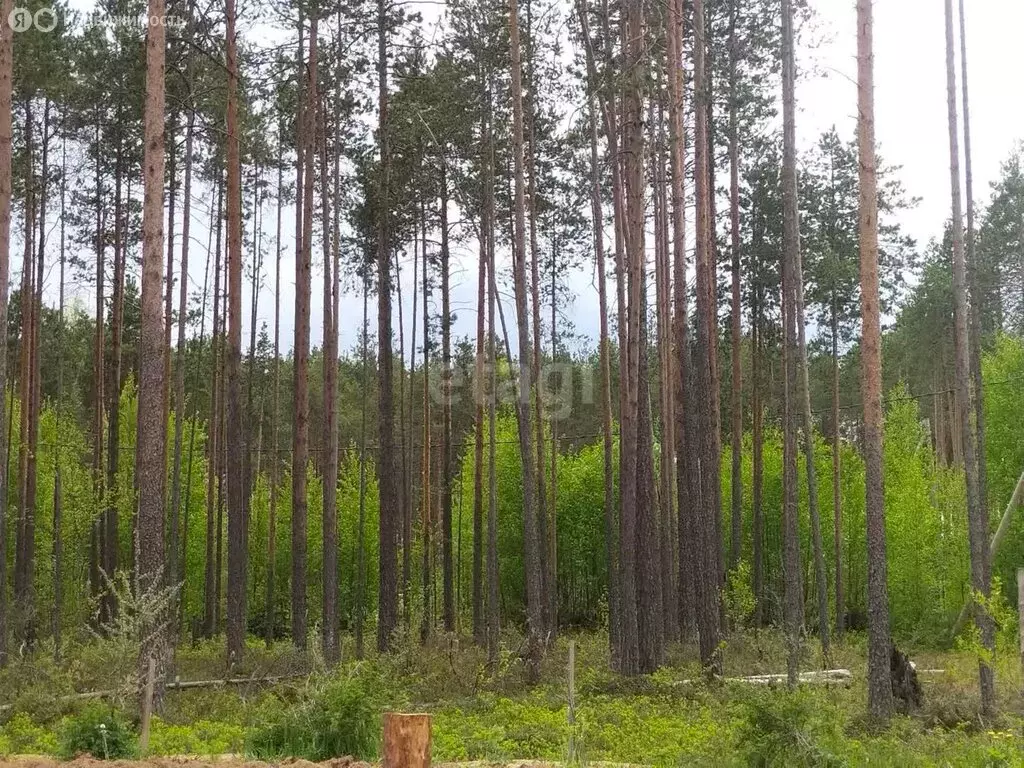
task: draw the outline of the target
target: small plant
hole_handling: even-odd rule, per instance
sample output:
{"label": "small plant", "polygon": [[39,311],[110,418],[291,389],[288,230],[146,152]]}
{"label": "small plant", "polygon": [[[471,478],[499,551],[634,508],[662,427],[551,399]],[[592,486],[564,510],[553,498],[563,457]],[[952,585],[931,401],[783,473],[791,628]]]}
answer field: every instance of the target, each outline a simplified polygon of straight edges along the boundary
{"label": "small plant", "polygon": [[350,676],[332,679],[322,686],[313,690],[295,705],[279,709],[277,714],[253,731],[248,741],[248,751],[255,757],[263,759],[291,756],[317,761],[346,756],[368,759],[377,756],[379,720],[376,706],[360,677]]}
{"label": "small plant", "polygon": [[745,717],[740,730],[739,739],[749,765],[764,768],[776,766],[793,766],[824,767],[841,765],[842,761],[830,753],[824,745],[834,735],[816,717],[820,703],[805,691],[793,691],[770,691],[753,695],[744,705]]}
{"label": "small plant", "polygon": [[974,619],[973,615],[955,641],[957,649],[977,657],[978,661],[992,666],[996,652],[1002,649],[1010,650],[1016,648],[1016,616],[1003,597],[1001,581],[997,576],[992,578],[989,597],[985,597],[982,593],[972,590],[972,599],[979,609],[987,613],[993,623],[996,633],[996,647],[991,650],[986,648],[981,638],[981,632]]}
{"label": "small plant", "polygon": [[203,720],[192,722],[187,725],[177,725],[164,722],[160,717],[154,717],[152,721],[149,748],[149,753],[153,755],[184,755],[211,756],[240,752],[244,744],[246,732],[245,727],[228,723]]}
{"label": "small plant", "polygon": [[23,712],[18,712],[0,730],[0,754],[54,754],[57,750],[57,743],[51,730],[35,723],[29,715]]}
{"label": "small plant", "polygon": [[58,755],[64,759],[72,759],[79,755],[86,754],[102,759],[120,759],[134,757],[137,752],[137,741],[135,732],[126,718],[115,709],[101,705],[93,705],[85,709],[80,713],[65,720],[60,728],[58,748]]}
{"label": "small plant", "polygon": [[743,627],[753,614],[756,606],[755,597],[751,586],[752,582],[751,570],[749,564],[745,560],[740,560],[733,569],[728,572],[724,598],[730,627]]}

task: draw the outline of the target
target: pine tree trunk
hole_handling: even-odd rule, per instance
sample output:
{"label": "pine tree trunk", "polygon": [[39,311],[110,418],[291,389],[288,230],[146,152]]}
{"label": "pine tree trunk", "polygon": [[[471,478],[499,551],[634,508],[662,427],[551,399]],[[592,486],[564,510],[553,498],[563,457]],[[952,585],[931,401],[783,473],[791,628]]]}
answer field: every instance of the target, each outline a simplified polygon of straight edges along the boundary
{"label": "pine tree trunk", "polygon": [[[527,183],[526,199],[529,233],[530,297],[532,313],[532,355],[530,361],[531,378],[536,387],[540,386],[542,346],[541,341],[540,278],[536,202],[537,195],[536,184],[537,163],[534,95],[535,89],[533,35],[532,0],[527,0],[524,39],[525,57],[525,93],[523,97],[525,156]],[[548,524],[547,519],[548,499],[545,472],[546,465],[543,405],[538,389],[533,401],[533,427],[535,431],[537,506],[537,527],[538,531],[542,629],[546,639],[552,626],[549,610],[550,575],[546,545]]]}
{"label": "pine tree trunk", "polygon": [[41,166],[37,223],[38,227],[35,290],[33,312],[33,362],[29,457],[30,461],[30,491],[33,507],[32,515],[27,519],[26,542],[27,565],[28,573],[26,582],[31,608],[27,635],[30,645],[34,645],[38,631],[38,617],[39,609],[36,604],[35,583],[36,518],[38,502],[38,464],[41,410],[42,406],[42,351],[43,295],[45,263],[49,165],[49,149],[51,102],[45,97],[41,141]]}
{"label": "pine tree trunk", "polygon": [[[402,525],[399,537],[401,546],[402,568],[400,593],[403,625],[407,633],[411,626],[411,549],[412,545],[410,497],[411,493],[411,484],[409,480],[409,444],[411,440],[411,411],[407,414],[406,403],[405,335],[401,265],[397,248],[394,254],[395,281],[398,321],[399,368],[398,387],[398,400],[401,468],[401,474],[398,492],[398,506],[401,511]],[[411,396],[412,383],[410,378],[409,384]],[[414,235],[414,248],[417,239]]]}
{"label": "pine tree trunk", "polygon": [[[120,460],[120,400],[122,385],[122,351],[126,255],[124,215],[122,188],[123,162],[123,140],[119,132],[115,164],[114,211],[114,272],[111,308],[111,366],[108,393],[107,489],[110,496],[104,515],[102,568],[108,579],[113,579],[119,564],[119,513],[117,500],[120,490],[117,477]],[[116,594],[109,588],[104,591],[101,607],[101,618],[104,623],[110,623],[117,615],[118,607]]]}
{"label": "pine tree trunk", "polygon": [[828,587],[825,566],[818,494],[818,485],[815,461],[814,423],[810,399],[809,369],[807,352],[802,261],[799,245],[796,252],[794,293],[798,334],[800,388],[803,413],[804,444],[808,491],[808,506],[810,519],[818,610],[819,632],[823,656],[826,660],[830,658],[829,614],[828,605]]}
{"label": "pine tree trunk", "polygon": [[730,569],[735,569],[740,561],[742,549],[742,382],[741,357],[742,331],[741,323],[740,230],[739,203],[739,145],[737,65],[739,54],[736,32],[738,9],[738,0],[732,0],[730,8],[729,57],[729,144],[730,192],[731,282],[731,502]]}
{"label": "pine tree trunk", "polygon": [[[967,509],[972,588],[976,597],[988,599],[990,592],[991,570],[988,541],[988,508],[982,504],[979,483],[977,442],[971,419],[973,404],[970,379],[970,321],[968,304],[960,176],[959,142],[957,125],[956,84],[952,0],[945,0],[947,85],[952,210],[953,272],[953,292],[955,327],[955,403],[967,492]],[[979,658],[979,679],[982,715],[988,716],[994,713],[995,699],[993,670],[989,662]],[[974,619],[981,632],[982,645],[990,652],[994,649],[994,624],[987,608],[980,599],[974,599]],[[980,398],[983,392],[977,391],[974,396]]]}
{"label": "pine tree trunk", "polygon": [[752,584],[755,602],[755,627],[760,628],[766,624],[769,616],[764,584],[764,523],[762,503],[763,497],[763,410],[761,388],[762,345],[761,332],[761,289],[758,276],[753,277],[755,284],[751,310],[752,400],[752,540]]}
{"label": "pine tree trunk", "polygon": [[90,572],[91,594],[93,599],[100,598],[104,587],[101,572],[101,542],[102,508],[104,492],[103,431],[105,334],[104,329],[104,285],[105,267],[103,190],[100,159],[101,147],[100,121],[97,116],[95,131],[96,257],[96,295],[95,328],[93,351],[93,439],[92,468],[95,509],[96,516],[90,530]]}
{"label": "pine tree trunk", "polygon": [[674,479],[675,454],[673,389],[674,385],[674,368],[672,360],[671,307],[668,206],[666,170],[665,102],[659,82],[658,98],[657,133],[658,149],[655,172],[656,232],[656,305],[659,363],[659,405],[661,422],[659,487],[659,550],[661,557],[662,611],[663,629],[667,643],[679,640],[679,616],[678,593],[674,583],[677,570],[675,554],[674,522],[676,518]]}
{"label": "pine tree trunk", "polygon": [[841,440],[839,418],[839,401],[840,391],[838,337],[838,315],[835,295],[833,294],[831,305],[831,318],[830,322],[832,346],[831,356],[832,360],[832,476],[833,502],[834,572],[835,632],[837,641],[841,641],[845,631],[845,607],[844,582],[842,573],[843,563],[843,532],[842,509],[841,468]]}
{"label": "pine tree trunk", "polygon": [[677,531],[679,555],[679,617],[682,637],[689,639],[696,633],[696,566],[698,549],[694,513],[690,503],[691,471],[686,437],[688,420],[692,423],[692,416],[688,416],[688,381],[691,371],[688,344],[685,209],[685,133],[683,124],[684,88],[682,65],[682,28],[684,15],[682,0],[671,0],[667,19],[668,65],[670,145],[670,169],[672,193],[672,253],[674,293],[673,337],[675,346],[673,357],[676,364],[673,372],[674,402],[674,418],[673,433],[676,464],[676,490],[678,505]]}
{"label": "pine tree trunk", "polygon": [[[486,163],[484,190],[486,219],[485,236],[488,253],[488,361],[489,365],[488,430],[488,495],[487,555],[488,602],[487,607],[487,651],[488,665],[491,670],[496,670],[499,662],[500,634],[500,596],[498,534],[498,504],[496,466],[496,446],[497,374],[495,308],[497,293],[495,247],[494,145],[492,133],[488,130],[486,143],[488,156]],[[488,119],[492,115],[489,98],[487,104]]]}
{"label": "pine tree trunk", "polygon": [[[164,518],[166,467],[166,425],[163,421],[164,365],[163,353],[164,331],[161,302],[163,282],[164,111],[165,101],[164,68],[165,34],[163,0],[149,0],[146,52],[147,69],[144,132],[144,177],[143,238],[137,430],[137,447],[139,486],[138,503],[138,540],[146,544],[136,548],[138,560],[139,594],[144,595],[165,584]],[[164,672],[170,660],[171,646],[160,616],[155,625],[146,628],[139,658],[139,670],[145,670],[154,659],[159,671],[155,700],[158,708],[162,697]]]}
{"label": "pine tree trunk", "polygon": [[[243,540],[248,543],[253,491],[260,473],[265,403],[265,380],[260,388],[260,405],[258,411],[255,404],[256,395],[254,391],[257,378],[256,370],[258,314],[260,297],[264,289],[262,273],[263,265],[262,238],[263,234],[262,169],[258,159],[254,159],[251,180],[253,212],[253,245],[252,270],[250,282],[249,329],[249,342],[246,369],[247,384],[243,414],[242,438],[243,442],[242,455],[243,460],[242,473]],[[246,593],[251,582],[255,595],[256,579],[249,581],[248,563],[246,569]],[[244,219],[242,225],[242,236],[244,244]],[[246,623],[249,616],[246,609]]]}
{"label": "pine tree trunk", "polygon": [[422,445],[421,466],[421,497],[422,561],[423,611],[420,633],[421,642],[426,644],[433,630],[433,618],[432,609],[434,598],[432,535],[433,519],[431,505],[431,404],[429,393],[430,385],[430,343],[428,303],[429,299],[428,261],[426,251],[427,237],[425,211],[421,200],[420,205],[420,220],[422,233],[423,261],[422,285],[423,302],[422,309],[423,335]]}
{"label": "pine tree trunk", "polygon": [[[541,544],[547,548],[549,568],[549,575],[547,601],[549,606],[549,643],[553,643],[558,627],[558,589],[557,518],[558,486],[558,421],[556,412],[550,416],[551,446],[550,468],[551,472],[550,493],[550,518],[547,531],[547,541]],[[553,246],[551,264],[551,361],[555,362],[557,355],[557,296],[558,240],[556,235]]]}
{"label": "pine tree trunk", "polygon": [[338,359],[336,297],[339,276],[332,266],[339,243],[327,236],[331,228],[329,205],[326,116],[321,115],[320,125],[324,127],[321,137],[321,194],[324,272],[324,381],[323,404],[324,411],[323,458],[323,616],[322,636],[324,657],[329,666],[340,661],[338,606],[338,547],[337,492],[339,470],[338,417],[336,402]]}
{"label": "pine tree trunk", "polygon": [[233,470],[227,472],[228,532],[227,615],[227,660],[229,668],[242,664],[246,624],[247,532],[245,489],[245,453],[244,418],[241,393],[242,267],[242,218],[240,142],[238,119],[238,85],[239,75],[235,26],[235,0],[226,0],[227,123],[228,340],[226,364],[227,408],[227,441],[228,461]]}
{"label": "pine tree trunk", "polygon": [[868,566],[868,709],[872,717],[886,722],[893,712],[890,660],[890,645],[882,447],[883,433],[880,308],[879,299],[877,197],[874,102],[873,4],[871,0],[857,0],[858,46],[858,78],[859,222],[862,334],[861,342]]}
{"label": "pine tree trunk", "polygon": [[[166,149],[167,194],[166,261],[164,292],[164,376],[163,411],[165,432],[170,421],[172,369],[172,348],[174,277],[174,258],[176,225],[177,183],[177,137],[179,115],[179,111],[176,107],[171,112],[167,121],[165,144]],[[177,542],[168,537],[167,548],[171,556],[168,561],[168,569],[165,576],[169,585],[174,567],[174,554]],[[166,523],[168,531],[173,529],[175,540],[177,535],[177,524],[171,509],[165,511],[168,518]]]}
{"label": "pine tree trunk", "polygon": [[591,198],[594,247],[598,283],[600,342],[602,440],[604,494],[603,499],[604,541],[609,603],[609,644],[614,653],[618,640],[616,636],[617,623],[613,618],[618,612],[616,600],[617,590],[616,556],[617,548],[616,531],[614,467],[614,447],[612,411],[610,359],[611,355],[607,308],[607,283],[605,267],[604,226],[600,165],[598,153],[598,124],[597,109],[592,99],[590,105],[591,135]]}
{"label": "pine tree trunk", "polygon": [[967,199],[966,212],[966,264],[969,294],[970,362],[974,402],[974,426],[976,435],[978,488],[979,506],[987,511],[988,507],[987,455],[982,368],[982,328],[981,317],[984,299],[979,280],[974,208],[971,127],[968,80],[965,5],[965,0],[959,0],[959,13],[961,54],[964,146],[965,189]]}
{"label": "pine tree trunk", "polygon": [[641,327],[645,322],[643,302],[645,187],[643,162],[644,152],[642,89],[640,74],[644,53],[642,43],[644,24],[642,5],[631,2],[626,8],[623,44],[624,66],[628,75],[623,82],[623,149],[624,215],[622,228],[625,245],[625,270],[620,272],[619,281],[627,283],[625,380],[619,386],[626,389],[625,408],[621,417],[621,464],[620,569],[623,617],[621,666],[623,674],[635,676],[642,668],[639,632],[646,627],[641,606],[642,591],[647,588],[639,559],[649,557],[651,553],[638,550],[647,543],[638,534],[641,517],[649,512],[644,506],[651,501],[641,478],[640,468],[647,457],[641,457],[640,420],[641,399],[640,386],[641,357],[645,353]]}
{"label": "pine tree trunk", "polygon": [[[7,398],[8,311],[10,255],[13,135],[12,114],[13,64],[13,30],[9,24],[0,24],[0,426],[6,422]],[[0,669],[7,664],[7,504],[0,504]],[[0,491],[7,499],[9,441],[0,440]],[[13,0],[3,0],[0,4],[0,17],[7,19],[13,9]]]}
{"label": "pine tree trunk", "polygon": [[225,287],[221,299],[223,308],[221,318],[221,352],[218,363],[218,411],[216,415],[216,427],[219,433],[218,440],[218,451],[216,469],[217,485],[215,531],[215,549],[214,624],[215,631],[218,635],[223,627],[223,606],[222,602],[224,569],[223,557],[224,553],[223,540],[225,531],[224,513],[227,491],[228,455],[227,432],[227,387],[226,383],[227,331],[227,259],[225,255],[221,278]]}
{"label": "pine tree trunk", "polygon": [[224,186],[218,177],[218,197],[216,207],[216,229],[214,259],[213,314],[211,340],[211,355],[210,414],[208,422],[208,438],[205,559],[204,582],[204,620],[203,633],[205,637],[212,638],[216,632],[216,616],[218,599],[215,545],[217,535],[216,520],[216,487],[220,463],[219,440],[220,388],[219,384],[220,356],[220,283],[222,250],[223,204]]}
{"label": "pine tree trunk", "polygon": [[441,328],[442,334],[442,417],[441,466],[441,488],[443,587],[443,603],[445,632],[455,632],[455,613],[452,533],[452,479],[455,470],[452,447],[452,397],[450,275],[448,204],[449,198],[446,161],[442,154],[440,174],[440,210],[441,244],[440,255],[442,314]]}
{"label": "pine tree trunk", "polygon": [[496,670],[499,660],[500,636],[500,593],[498,547],[496,455],[496,415],[497,369],[495,313],[496,296],[495,255],[495,195],[494,182],[495,150],[491,122],[494,115],[489,94],[485,103],[485,122],[487,129],[484,142],[485,150],[483,195],[484,199],[484,216],[483,239],[486,244],[488,307],[487,353],[488,367],[488,493],[486,566],[488,587],[487,606],[487,650],[488,668]]}
{"label": "pine tree trunk", "polygon": [[[168,580],[172,587],[177,588],[186,571],[185,549],[179,546],[178,524],[181,501],[181,472],[183,433],[185,420],[185,397],[186,339],[188,304],[188,275],[190,239],[191,198],[194,142],[195,110],[191,110],[187,121],[184,160],[183,212],[178,324],[174,398],[175,428],[174,436],[169,546],[170,554],[168,573]],[[175,598],[176,602],[184,600],[180,588]],[[181,558],[179,571],[179,551]]]}
{"label": "pine tree trunk", "polygon": [[655,482],[653,460],[652,414],[648,356],[645,267],[640,264],[641,313],[638,331],[639,365],[637,384],[638,388],[636,493],[637,497],[637,583],[638,669],[643,674],[653,673],[664,662],[664,622],[662,614],[662,590],[659,553],[659,530],[657,506],[654,501]]}
{"label": "pine tree trunk", "polygon": [[22,317],[19,386],[19,445],[18,514],[15,530],[15,562],[13,592],[14,600],[14,639],[20,646],[26,639],[31,603],[26,584],[28,571],[26,552],[26,531],[30,517],[34,514],[34,493],[30,492],[30,452],[29,447],[33,390],[34,315],[35,297],[34,277],[35,253],[33,247],[33,238],[35,233],[32,161],[32,118],[30,102],[26,107],[26,123],[25,136],[27,161],[25,165],[24,242],[21,287],[21,311]]}
{"label": "pine tree trunk", "polygon": [[[51,626],[54,645],[54,660],[59,663],[61,659],[62,641],[63,577],[63,503],[61,450],[58,446],[54,451],[54,476],[52,530],[53,600]],[[63,411],[64,371],[65,306],[66,235],[65,229],[67,170],[67,136],[65,132],[62,138],[61,186],[60,191],[60,234],[58,326],[58,371],[55,416],[55,433],[60,436]],[[0,392],[4,392],[2,378],[0,374]],[[3,408],[0,408],[0,425],[3,420]],[[4,488],[2,475],[0,475],[0,489]],[[0,354],[5,354],[5,350],[0,347]],[[5,523],[0,516],[0,527]],[[0,460],[6,461],[0,451]],[[0,589],[3,589],[2,579],[0,579]],[[0,622],[0,631],[4,630]],[[0,548],[4,542],[0,540]]]}
{"label": "pine tree trunk", "polygon": [[613,113],[608,104],[608,95],[597,86],[600,80],[597,70],[592,38],[590,32],[586,0],[578,0],[577,10],[585,47],[588,82],[596,92],[595,103],[591,102],[591,133],[592,216],[594,229],[595,255],[597,263],[599,299],[599,316],[602,330],[601,343],[602,395],[602,429],[604,437],[604,492],[605,557],[607,566],[609,617],[609,645],[612,667],[619,668],[621,613],[620,582],[618,560],[618,521],[616,515],[612,425],[610,341],[608,333],[608,303],[603,246],[603,218],[598,155],[598,110],[600,111],[608,145],[606,159],[612,170],[615,231],[615,264],[621,261],[618,221],[618,167]]}
{"label": "pine tree trunk", "polygon": [[[304,344],[300,345],[303,293],[303,253],[305,173],[306,163],[305,151],[306,113],[307,64],[304,44],[305,20],[303,6],[299,5],[298,17],[298,41],[296,65],[296,77],[297,89],[295,123],[296,161],[294,242],[296,271],[296,290],[294,320],[293,398],[296,405],[298,392],[295,388],[297,382],[296,367],[300,358],[308,364],[308,334]],[[296,526],[293,513],[290,537],[290,571],[289,575],[292,643],[297,647],[304,649],[306,643],[305,618],[305,576],[298,582],[295,577],[297,562],[295,555],[298,548],[305,549],[306,529]],[[298,437],[298,411],[293,412],[291,483],[291,501],[293,508],[297,498],[305,498],[305,457],[300,480],[296,475]],[[303,604],[301,615],[296,610],[296,602],[301,598]],[[296,481],[301,485],[301,489],[296,489]]]}
{"label": "pine tree trunk", "polygon": [[[199,419],[199,398],[196,397],[191,417],[185,486],[187,491],[184,495],[184,506],[182,518],[181,536],[182,568],[180,572],[180,586],[178,594],[179,622],[180,628],[186,626],[186,616],[188,580],[188,558],[191,505],[191,493],[197,428]],[[206,341],[205,336],[206,314],[211,258],[213,251],[213,233],[219,212],[216,205],[210,205],[210,223],[207,228],[208,236],[200,312],[200,324],[196,357],[192,379],[193,392],[199,392],[203,353]],[[194,620],[193,635],[198,635],[202,625],[200,621]]]}
{"label": "pine tree trunk", "polygon": [[[476,343],[474,373],[474,467],[473,490],[473,566],[472,579],[473,637],[478,645],[485,646],[487,641],[487,630],[485,621],[483,597],[483,554],[484,550],[483,495],[484,430],[485,356],[487,263],[488,256],[486,203],[481,208],[478,273]],[[482,137],[481,168],[486,169],[490,127],[486,113],[482,120],[481,131]],[[486,177],[486,170],[482,170],[482,177]],[[482,95],[486,101],[487,97],[486,90]]]}
{"label": "pine tree trunk", "polygon": [[783,261],[782,294],[784,395],[783,524],[784,626],[787,648],[787,680],[790,688],[796,687],[801,649],[803,591],[802,587],[798,511],[797,443],[798,403],[798,290],[799,231],[797,189],[795,121],[795,62],[792,0],[782,0],[782,69],[784,128],[783,168],[781,180],[783,204]]}
{"label": "pine tree trunk", "polygon": [[714,432],[716,423],[714,389],[715,383],[712,337],[716,334],[714,288],[713,229],[711,215],[710,164],[708,135],[710,106],[707,88],[705,0],[694,0],[694,68],[696,111],[695,149],[696,223],[696,280],[697,316],[694,391],[705,394],[695,404],[697,427],[693,433],[700,442],[691,448],[692,464],[691,501],[696,507],[698,534],[695,542],[700,554],[699,569],[696,575],[697,617],[701,662],[710,672],[717,674],[721,671],[719,644],[720,627],[719,566],[721,557],[717,506],[719,470]]}
{"label": "pine tree trunk", "polygon": [[[339,471],[338,392],[338,366],[340,323],[341,265],[341,145],[337,135],[341,127],[342,66],[341,10],[339,6],[338,13],[339,30],[336,45],[335,89],[333,108],[333,121],[335,136],[332,146],[333,156],[333,207],[331,224],[332,242],[332,279],[329,299],[332,303],[332,331],[330,340],[331,362],[330,370],[331,374],[327,382],[331,399],[327,411],[333,422],[328,445],[329,455],[329,477],[333,478],[333,486],[337,488]],[[333,563],[332,574],[334,598],[334,644],[337,649],[336,656],[340,661],[340,642],[337,636],[339,630],[338,603],[339,582],[337,514],[336,509],[333,527]],[[325,302],[329,297],[325,291]],[[326,233],[327,221],[324,225]]]}
{"label": "pine tree trunk", "polygon": [[366,474],[367,406],[369,395],[369,381],[370,373],[368,351],[368,279],[364,274],[362,283],[363,299],[362,344],[361,357],[363,372],[361,403],[360,447],[359,462],[359,491],[357,533],[357,580],[355,600],[355,642],[357,659],[362,659],[364,654],[365,595],[366,585],[365,527],[366,511]]}
{"label": "pine tree trunk", "polygon": [[294,368],[294,389],[295,405],[292,474],[292,581],[291,587],[292,617],[292,641],[298,648],[305,649],[307,641],[307,525],[308,521],[307,468],[309,460],[309,386],[310,309],[313,214],[315,131],[317,106],[317,42],[318,20],[315,14],[311,20],[309,39],[309,58],[304,88],[305,102],[303,109],[301,133],[303,172],[302,227],[301,242],[297,244],[296,275],[296,314]]}
{"label": "pine tree trunk", "polygon": [[39,420],[42,407],[42,360],[43,286],[46,251],[46,207],[47,180],[49,176],[49,151],[50,99],[44,97],[42,134],[41,141],[42,147],[39,180],[39,198],[37,220],[39,230],[34,244],[36,251],[36,277],[32,302],[33,321],[32,326],[32,391],[29,416],[29,496],[32,505],[31,514],[26,517],[26,585],[29,610],[25,636],[31,648],[35,645],[39,629],[39,607],[36,603],[35,568],[36,546],[36,518],[38,503],[38,493]]}
{"label": "pine tree trunk", "polygon": [[390,224],[389,219],[391,162],[387,70],[387,6],[384,0],[377,0],[378,39],[377,63],[380,155],[381,160],[378,196],[378,239],[377,248],[378,306],[378,391],[379,450],[377,467],[380,491],[379,538],[379,596],[377,642],[379,651],[390,651],[394,632],[397,627],[397,525],[401,515],[398,506],[397,474],[394,452],[394,416],[390,250]]}
{"label": "pine tree trunk", "polygon": [[279,454],[280,442],[280,318],[283,186],[283,119],[278,125],[277,188],[276,215],[275,260],[273,390],[272,421],[271,429],[273,445],[271,453],[272,466],[268,521],[267,577],[265,605],[265,640],[268,648],[275,640],[275,606],[277,501],[280,485],[280,470],[281,458]]}
{"label": "pine tree trunk", "polygon": [[517,0],[509,0],[509,20],[513,114],[513,130],[512,139],[515,189],[514,196],[514,282],[519,350],[518,396],[516,406],[518,413],[518,431],[523,477],[524,560],[527,618],[527,678],[530,683],[538,682],[543,641],[543,579],[538,528],[536,470],[531,444],[529,409],[532,392],[530,369],[531,354],[526,277],[526,207],[524,183],[524,130],[521,57]]}
{"label": "pine tree trunk", "polygon": [[[35,532],[37,508],[37,461],[41,397],[40,332],[42,320],[42,293],[45,249],[44,245],[49,108],[49,100],[45,101],[41,143],[41,171],[38,182],[33,175],[31,158],[28,164],[28,176],[32,189],[28,194],[26,222],[26,252],[30,254],[25,269],[35,270],[29,294],[23,294],[23,306],[29,314],[28,333],[29,352],[28,399],[21,404],[28,412],[28,432],[26,454],[26,500],[23,504],[18,553],[20,557],[19,571],[21,582],[18,598],[19,606],[16,636],[28,649],[34,647],[37,629],[37,608],[35,598]],[[39,231],[34,237],[31,230],[38,225]]]}
{"label": "pine tree trunk", "polygon": [[[416,352],[418,295],[419,241],[418,228],[413,227],[413,266],[410,359],[408,378],[409,382],[408,413],[403,420],[402,536],[402,577],[403,619],[407,633],[411,628],[413,595],[412,576],[413,526],[413,508],[414,504],[413,481],[416,452],[416,432],[414,426],[414,406],[416,399],[414,383]],[[404,363],[404,328],[401,295],[401,274],[396,272],[397,281],[396,285],[399,302],[399,320],[400,354]],[[400,410],[405,411],[404,385],[400,391]]]}

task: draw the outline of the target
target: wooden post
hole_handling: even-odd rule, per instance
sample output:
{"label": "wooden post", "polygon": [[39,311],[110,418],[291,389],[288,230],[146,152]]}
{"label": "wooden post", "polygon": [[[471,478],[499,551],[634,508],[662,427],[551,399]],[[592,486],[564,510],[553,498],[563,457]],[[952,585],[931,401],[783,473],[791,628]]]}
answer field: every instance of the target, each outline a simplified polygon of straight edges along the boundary
{"label": "wooden post", "polygon": [[578,760],[576,739],[575,714],[575,641],[570,639],[569,648],[568,671],[568,704],[567,713],[569,734],[568,749],[568,764],[575,764]]}
{"label": "wooden post", "polygon": [[383,757],[382,768],[430,768],[431,760],[431,716],[427,714],[404,714],[389,712],[383,716]]}
{"label": "wooden post", "polygon": [[140,751],[144,756],[148,750],[152,709],[154,693],[156,670],[155,658],[151,656],[148,660],[148,665],[146,681],[142,703],[142,707],[140,731]]}
{"label": "wooden post", "polygon": [[1024,568],[1018,568],[1017,573],[1018,601],[1018,612],[1020,653],[1022,668],[1024,670]]}

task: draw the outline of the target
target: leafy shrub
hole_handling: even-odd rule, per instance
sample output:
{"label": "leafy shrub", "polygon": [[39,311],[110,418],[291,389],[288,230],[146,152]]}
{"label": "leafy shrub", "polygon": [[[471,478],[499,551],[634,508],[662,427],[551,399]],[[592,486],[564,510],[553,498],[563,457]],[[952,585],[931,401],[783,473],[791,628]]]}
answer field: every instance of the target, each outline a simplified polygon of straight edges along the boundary
{"label": "leafy shrub", "polygon": [[31,717],[25,713],[21,712],[13,716],[0,731],[0,754],[53,754],[57,752],[57,741],[52,731],[34,723]]}
{"label": "leafy shrub", "polygon": [[843,761],[829,749],[830,741],[842,740],[842,735],[835,732],[836,719],[832,711],[807,692],[799,691],[770,691],[751,695],[744,705],[744,721],[740,727],[739,743],[749,765],[767,768],[771,766],[803,766],[818,768],[844,765]]}
{"label": "leafy shrub", "polygon": [[363,681],[357,676],[330,679],[323,686],[313,690],[297,703],[288,707],[280,707],[250,734],[246,749],[255,757],[264,759],[288,756],[299,757],[314,761],[322,761],[333,757],[350,756],[361,758],[373,758],[377,755],[379,722],[376,706]]}
{"label": "leafy shrub", "polygon": [[0,700],[15,712],[24,713],[35,723],[44,723],[58,719],[73,710],[65,698],[74,693],[74,682],[72,672],[59,666],[53,661],[52,654],[41,653],[29,656],[13,658],[7,666],[0,670]]}
{"label": "leafy shrub", "polygon": [[103,759],[117,759],[133,757],[137,752],[137,740],[133,728],[124,716],[118,711],[104,705],[94,705],[86,708],[80,713],[65,720],[62,724],[59,735],[58,754],[65,759],[71,759],[84,753]]}
{"label": "leafy shrub", "polygon": [[227,723],[200,720],[188,725],[178,725],[166,723],[162,719],[154,717],[151,723],[149,750],[151,754],[160,755],[212,756],[240,752],[245,744],[246,731],[243,727]]}

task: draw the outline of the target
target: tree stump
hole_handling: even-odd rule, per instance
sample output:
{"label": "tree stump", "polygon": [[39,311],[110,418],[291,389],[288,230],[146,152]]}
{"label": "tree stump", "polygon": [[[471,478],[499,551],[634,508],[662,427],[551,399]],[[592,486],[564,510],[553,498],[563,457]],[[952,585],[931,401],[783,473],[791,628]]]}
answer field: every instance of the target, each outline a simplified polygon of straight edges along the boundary
{"label": "tree stump", "polygon": [[892,643],[890,659],[892,694],[900,712],[907,713],[921,706],[923,702],[923,695],[914,664]]}
{"label": "tree stump", "polygon": [[383,768],[430,768],[431,760],[431,716],[427,714],[404,714],[389,712],[383,716]]}

